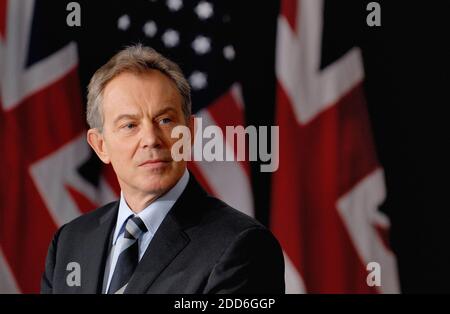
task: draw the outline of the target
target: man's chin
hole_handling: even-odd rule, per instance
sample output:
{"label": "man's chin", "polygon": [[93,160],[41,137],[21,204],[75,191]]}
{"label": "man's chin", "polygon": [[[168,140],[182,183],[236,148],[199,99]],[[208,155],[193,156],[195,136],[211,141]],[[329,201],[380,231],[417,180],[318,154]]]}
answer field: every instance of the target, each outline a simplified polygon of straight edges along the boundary
{"label": "man's chin", "polygon": [[157,176],[153,178],[144,178],[141,187],[142,190],[147,191],[152,194],[163,194],[175,185],[177,181],[177,179],[172,176],[170,176],[162,174],[163,175]]}

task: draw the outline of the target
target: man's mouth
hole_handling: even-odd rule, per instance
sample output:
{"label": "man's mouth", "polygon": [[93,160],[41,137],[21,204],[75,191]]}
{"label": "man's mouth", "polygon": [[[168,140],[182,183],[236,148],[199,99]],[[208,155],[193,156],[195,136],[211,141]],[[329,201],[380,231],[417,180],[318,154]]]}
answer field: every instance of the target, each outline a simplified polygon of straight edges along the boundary
{"label": "man's mouth", "polygon": [[156,167],[164,165],[170,162],[172,160],[164,159],[151,159],[153,160],[148,160],[138,165],[141,167],[141,166],[152,167]]}

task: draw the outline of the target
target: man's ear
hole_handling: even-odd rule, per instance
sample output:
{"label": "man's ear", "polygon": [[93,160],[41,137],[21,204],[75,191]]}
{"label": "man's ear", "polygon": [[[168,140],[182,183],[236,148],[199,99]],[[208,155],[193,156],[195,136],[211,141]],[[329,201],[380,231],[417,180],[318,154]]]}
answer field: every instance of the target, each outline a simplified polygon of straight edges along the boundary
{"label": "man's ear", "polygon": [[101,160],[106,164],[110,164],[110,158],[106,148],[104,138],[102,133],[100,133],[98,129],[97,129],[92,128],[87,131],[87,141],[92,148],[96,153]]}

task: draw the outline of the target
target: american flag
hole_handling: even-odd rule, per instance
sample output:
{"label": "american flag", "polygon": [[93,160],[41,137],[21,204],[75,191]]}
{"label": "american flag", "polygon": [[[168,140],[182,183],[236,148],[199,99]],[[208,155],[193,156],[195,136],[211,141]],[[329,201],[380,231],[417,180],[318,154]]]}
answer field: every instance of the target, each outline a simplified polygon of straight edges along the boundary
{"label": "american flag", "polygon": [[[98,2],[80,1],[82,27],[69,28],[66,24],[66,0],[57,4],[40,0],[0,0],[0,82],[1,162],[3,169],[0,175],[0,292],[37,292],[48,244],[55,230],[64,223],[117,197],[119,190],[111,169],[102,166],[85,142],[84,88],[93,72],[123,46],[139,42],[154,48],[180,65],[192,88],[193,112],[202,119],[203,127],[216,124],[225,131],[225,126],[244,125],[254,122],[280,125],[280,168],[272,174],[272,185],[265,175],[257,173],[255,163],[194,161],[189,164],[190,169],[206,190],[238,209],[259,219],[270,227],[281,243],[285,252],[287,292],[398,292],[395,258],[382,236],[389,227],[389,220],[376,209],[384,197],[383,171],[377,161],[371,137],[361,84],[364,78],[360,51],[354,46],[340,58],[320,68],[324,1],[281,1],[279,16],[278,1],[271,1],[272,16],[278,15],[278,26],[258,17],[258,5],[236,1],[176,0],[118,1]],[[365,264],[372,260],[382,264],[382,287],[367,287]],[[261,31],[252,35],[248,29]],[[267,40],[252,44],[265,36]],[[269,62],[254,65],[262,59]]]}

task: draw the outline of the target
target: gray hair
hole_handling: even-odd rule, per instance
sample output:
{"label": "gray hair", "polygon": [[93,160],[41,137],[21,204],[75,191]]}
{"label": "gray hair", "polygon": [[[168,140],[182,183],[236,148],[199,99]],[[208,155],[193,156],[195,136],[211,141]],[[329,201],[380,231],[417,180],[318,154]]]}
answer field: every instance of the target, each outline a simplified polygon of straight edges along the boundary
{"label": "gray hair", "polygon": [[104,120],[103,113],[101,109],[102,98],[103,92],[107,84],[114,78],[120,74],[126,72],[137,74],[141,74],[151,70],[157,70],[163,73],[173,81],[182,98],[182,110],[187,121],[191,114],[191,102],[190,87],[179,66],[163,56],[154,49],[137,44],[126,48],[120,51],[115,55],[105,64],[96,71],[92,77],[88,86],[87,105],[87,122],[91,128],[95,128],[102,132]]}

